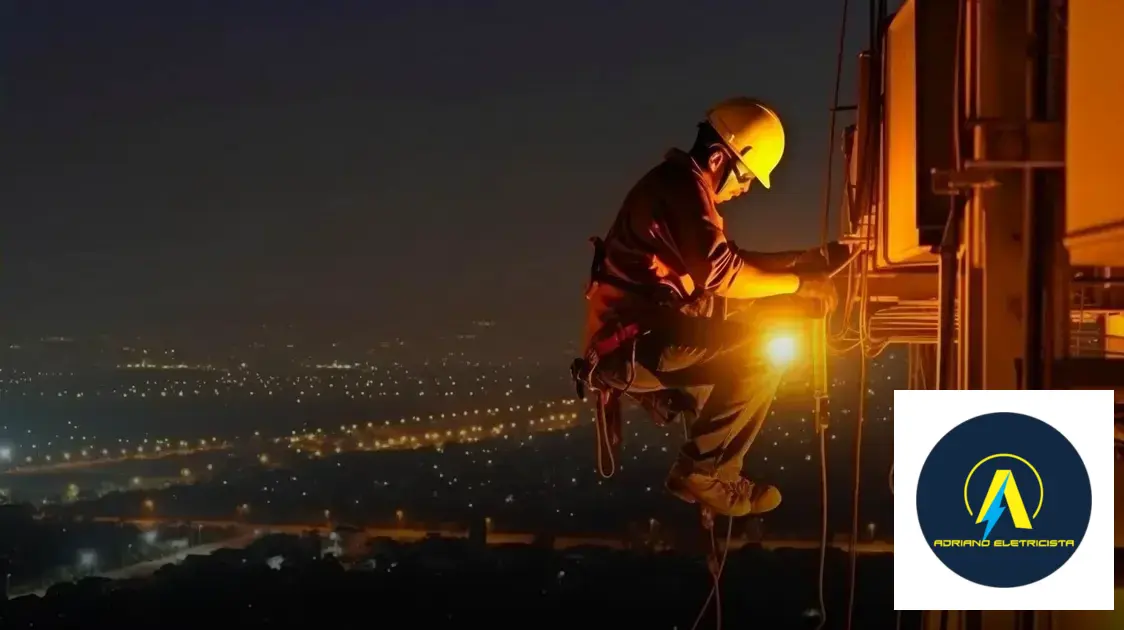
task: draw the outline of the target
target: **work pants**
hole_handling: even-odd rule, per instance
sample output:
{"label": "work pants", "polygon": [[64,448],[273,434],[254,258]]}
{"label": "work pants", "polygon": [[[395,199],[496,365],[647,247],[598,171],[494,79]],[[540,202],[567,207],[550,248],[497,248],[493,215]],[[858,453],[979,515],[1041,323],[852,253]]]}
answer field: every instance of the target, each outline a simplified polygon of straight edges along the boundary
{"label": "work pants", "polygon": [[652,325],[649,333],[638,339],[634,354],[630,345],[613,355],[605,371],[610,384],[640,394],[674,388],[686,393],[695,403],[693,418],[688,429],[689,441],[680,449],[679,462],[690,470],[733,480],[741,474],[744,458],[764,422],[781,381],[781,373],[762,357],[759,338],[753,326],[710,318],[675,317]]}

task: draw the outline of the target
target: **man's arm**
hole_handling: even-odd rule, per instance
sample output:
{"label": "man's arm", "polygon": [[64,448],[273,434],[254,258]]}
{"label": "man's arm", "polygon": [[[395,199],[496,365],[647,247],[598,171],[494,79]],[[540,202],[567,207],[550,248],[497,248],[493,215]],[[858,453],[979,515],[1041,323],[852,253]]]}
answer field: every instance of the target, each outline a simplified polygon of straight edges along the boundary
{"label": "man's arm", "polygon": [[[756,252],[738,249],[739,255],[749,263],[761,270],[771,272],[792,272],[800,258],[805,255],[806,251],[764,252]],[[737,247],[731,242],[731,246]]]}
{"label": "man's arm", "polygon": [[[851,258],[851,252],[848,247],[838,242],[828,242],[826,248],[818,247],[806,250],[769,253],[739,250],[740,255],[752,264],[764,270],[777,272],[788,271],[799,275],[829,271],[840,267],[843,263]],[[731,242],[731,246],[737,246]]]}
{"label": "man's arm", "polygon": [[675,247],[694,282],[705,290],[719,296],[734,299],[754,299],[795,293],[800,285],[800,278],[792,273],[781,271],[768,271],[748,260],[727,239],[719,223],[720,219],[707,199],[705,190],[694,185],[690,191],[686,189],[669,191],[670,195],[664,200],[667,204],[665,220]]}

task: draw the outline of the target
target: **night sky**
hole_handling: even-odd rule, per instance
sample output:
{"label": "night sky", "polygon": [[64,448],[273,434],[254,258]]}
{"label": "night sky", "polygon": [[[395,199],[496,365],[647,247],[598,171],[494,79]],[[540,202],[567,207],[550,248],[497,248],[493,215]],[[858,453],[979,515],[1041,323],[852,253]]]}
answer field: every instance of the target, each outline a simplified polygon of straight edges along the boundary
{"label": "night sky", "polygon": [[[770,191],[758,188],[726,210],[730,235],[743,247],[775,249],[818,245],[828,121],[841,3],[776,0],[357,1],[7,0],[0,2],[0,320],[5,335],[174,334],[200,337],[289,324],[322,338],[416,336],[465,328],[474,320],[494,320],[514,343],[557,348],[577,336],[590,251],[586,237],[606,231],[626,190],[672,146],[687,147],[709,104],[740,93],[773,103],[787,126],[788,148]],[[866,41],[866,2],[853,2],[846,68]],[[844,73],[843,102],[854,102],[853,73]]]}

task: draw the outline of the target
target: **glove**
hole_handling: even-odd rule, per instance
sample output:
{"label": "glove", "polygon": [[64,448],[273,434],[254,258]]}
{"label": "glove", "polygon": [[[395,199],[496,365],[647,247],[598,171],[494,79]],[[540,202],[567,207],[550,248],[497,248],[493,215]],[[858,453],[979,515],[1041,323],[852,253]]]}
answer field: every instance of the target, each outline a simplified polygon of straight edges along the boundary
{"label": "glove", "polygon": [[822,303],[825,315],[832,312],[836,307],[838,299],[834,283],[827,274],[817,273],[802,275],[800,279],[800,284],[794,295],[800,298],[817,300]]}

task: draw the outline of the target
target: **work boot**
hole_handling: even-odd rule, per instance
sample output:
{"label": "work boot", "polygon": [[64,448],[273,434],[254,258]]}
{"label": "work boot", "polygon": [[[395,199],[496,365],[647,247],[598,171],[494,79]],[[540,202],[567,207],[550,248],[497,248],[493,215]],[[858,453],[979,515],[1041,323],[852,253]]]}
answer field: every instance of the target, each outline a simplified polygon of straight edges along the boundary
{"label": "work boot", "polygon": [[741,476],[728,480],[715,475],[697,471],[685,470],[684,466],[677,464],[670,473],[665,484],[668,490],[675,496],[688,503],[700,503],[718,514],[731,517],[739,517],[751,514],[760,514],[772,511],[782,502],[779,490],[772,486],[755,484]]}

